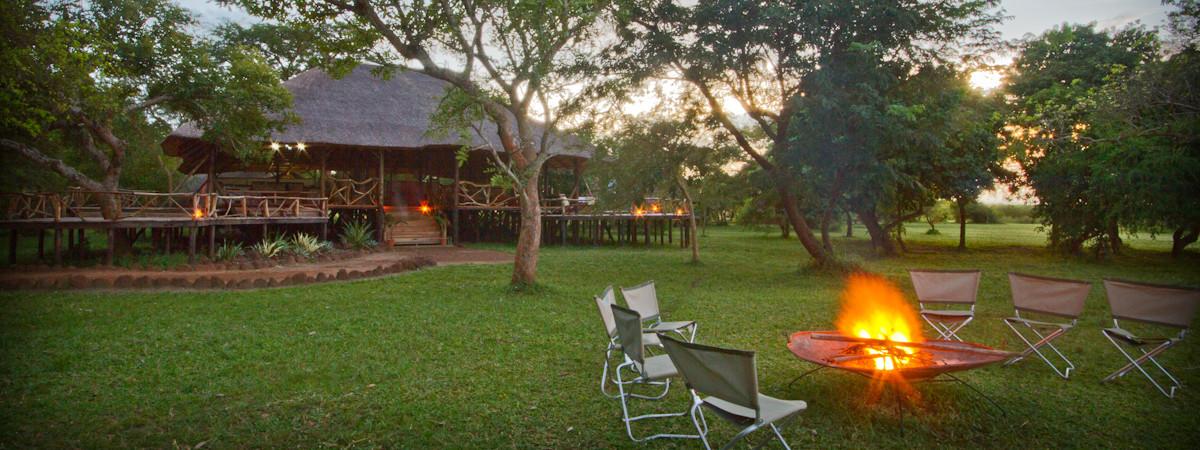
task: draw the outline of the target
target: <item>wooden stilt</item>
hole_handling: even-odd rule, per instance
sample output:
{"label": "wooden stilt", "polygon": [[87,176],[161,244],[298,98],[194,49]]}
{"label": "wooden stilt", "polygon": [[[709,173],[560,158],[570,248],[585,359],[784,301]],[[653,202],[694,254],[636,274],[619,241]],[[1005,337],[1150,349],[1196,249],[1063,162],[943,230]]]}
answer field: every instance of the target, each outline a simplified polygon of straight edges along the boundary
{"label": "wooden stilt", "polygon": [[9,264],[16,264],[16,253],[18,237],[18,229],[10,229],[9,244]]}
{"label": "wooden stilt", "polygon": [[208,257],[210,261],[215,260],[216,252],[216,241],[217,227],[215,225],[208,227],[209,242],[208,245]]}
{"label": "wooden stilt", "polygon": [[61,240],[62,232],[61,228],[56,226],[53,233],[53,247],[54,265],[61,265],[62,261],[61,246]]}
{"label": "wooden stilt", "polygon": [[37,257],[39,261],[44,260],[45,233],[45,229],[38,229],[38,255]]}
{"label": "wooden stilt", "polygon": [[189,239],[188,264],[195,264],[197,236],[198,227],[193,226],[189,228]]}
{"label": "wooden stilt", "polygon": [[105,265],[112,265],[113,263],[116,246],[116,229],[112,228],[108,228],[107,248],[104,261]]}

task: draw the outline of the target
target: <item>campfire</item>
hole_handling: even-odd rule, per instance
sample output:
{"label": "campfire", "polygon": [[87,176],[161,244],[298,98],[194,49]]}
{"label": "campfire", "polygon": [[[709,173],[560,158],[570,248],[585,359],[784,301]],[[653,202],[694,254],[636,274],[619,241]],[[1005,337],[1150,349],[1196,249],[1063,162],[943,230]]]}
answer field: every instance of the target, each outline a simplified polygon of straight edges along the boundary
{"label": "campfire", "polygon": [[932,378],[947,372],[970,369],[1005,360],[1012,354],[974,343],[924,339],[918,315],[899,289],[882,277],[866,274],[856,274],[849,277],[847,286],[841,297],[841,308],[835,322],[837,331],[803,331],[792,334],[787,347],[799,358],[824,366],[853,372],[872,377],[894,377],[912,381]]}

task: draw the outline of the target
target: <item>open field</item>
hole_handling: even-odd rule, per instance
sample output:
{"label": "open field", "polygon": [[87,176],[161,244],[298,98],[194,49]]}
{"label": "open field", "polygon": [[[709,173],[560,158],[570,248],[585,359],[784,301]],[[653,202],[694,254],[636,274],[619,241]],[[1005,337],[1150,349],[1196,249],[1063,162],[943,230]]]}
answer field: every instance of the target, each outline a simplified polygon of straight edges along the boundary
{"label": "open field", "polygon": [[[508,293],[509,265],[438,267],[380,279],[255,291],[2,293],[0,302],[0,448],[60,447],[275,447],[436,448],[445,447],[668,448],[694,446],[697,442],[632,443],[625,436],[618,403],[598,393],[603,334],[592,297],[608,284],[631,285],[655,278],[666,318],[699,320],[699,342],[758,351],[761,390],[768,395],[809,401],[809,410],[783,431],[794,447],[840,448],[991,447],[1097,447],[1197,448],[1200,444],[1200,340],[1192,336],[1162,359],[1187,386],[1174,400],[1163,397],[1136,373],[1108,386],[1098,380],[1121,364],[1117,353],[1098,331],[1108,324],[1108,307],[1098,280],[1105,276],[1200,286],[1200,257],[1194,249],[1177,261],[1160,252],[1163,241],[1133,241],[1133,252],[1108,262],[1047,254],[1031,225],[972,225],[968,253],[948,249],[958,239],[953,224],[941,224],[942,236],[925,236],[923,224],[912,224],[907,238],[915,252],[894,260],[868,257],[862,236],[836,241],[845,258],[892,279],[911,294],[905,271],[910,268],[982,268],[979,317],[962,332],[967,339],[1007,349],[1020,349],[999,318],[1010,313],[1007,270],[1096,281],[1079,326],[1060,341],[1080,369],[1066,382],[1037,360],[965,373],[963,377],[997,400],[1008,412],[1000,417],[960,385],[920,386],[919,408],[905,412],[903,435],[891,400],[873,406],[866,401],[867,379],[823,370],[786,390],[784,384],[813,365],[797,361],[783,345],[790,331],[831,328],[842,276],[803,270],[806,259],[796,241],[735,228],[710,228],[702,244],[703,265],[686,264],[687,251],[673,248],[545,248],[541,260],[542,289],[537,295]],[[686,395],[675,390],[666,402],[634,402],[637,411],[683,410]],[[665,420],[638,431],[691,431],[689,421]],[[717,443],[730,438],[736,430],[710,415]]]}

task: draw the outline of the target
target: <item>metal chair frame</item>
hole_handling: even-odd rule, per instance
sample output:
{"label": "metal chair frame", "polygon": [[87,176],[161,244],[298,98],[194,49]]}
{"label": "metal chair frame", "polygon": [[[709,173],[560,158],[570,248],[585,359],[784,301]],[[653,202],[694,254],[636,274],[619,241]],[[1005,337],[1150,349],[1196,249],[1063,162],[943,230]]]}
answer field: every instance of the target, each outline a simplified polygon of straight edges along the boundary
{"label": "metal chair frame", "polygon": [[923,302],[918,302],[919,306],[922,311],[919,315],[938,333],[942,339],[964,341],[956,333],[969,323],[974,320],[975,305],[971,304],[969,309],[971,316],[960,322],[943,322],[931,320],[927,312],[936,310],[927,309]]}
{"label": "metal chair frame", "polygon": [[[658,328],[663,322],[661,313],[642,318],[650,324],[644,326],[644,332],[649,333],[673,332],[689,342],[694,342],[698,326],[698,322],[692,321],[687,325],[677,328]],[[624,291],[639,289],[656,283],[652,280],[649,280],[638,285],[629,288],[621,287],[622,296],[626,296],[626,304],[629,305],[629,300]],[[655,289],[654,305],[656,310],[660,310],[657,297]]]}
{"label": "metal chair frame", "polygon": [[[1104,378],[1101,382],[1105,383],[1110,382],[1125,375],[1131,370],[1135,368],[1140,372],[1166,397],[1173,398],[1177,390],[1183,387],[1181,382],[1159,363],[1155,357],[1172,347],[1183,339],[1189,330],[1185,328],[1174,338],[1162,339],[1160,343],[1147,351],[1143,348],[1159,341],[1159,339],[1139,341],[1138,345],[1121,339],[1114,339],[1114,334],[1107,329],[1101,330],[1102,334],[1110,341],[1129,362],[1124,366]],[[1169,389],[1164,388],[1142,365],[1145,361],[1149,361],[1155,366],[1170,380],[1171,384]],[[1142,352],[1136,359],[1117,341],[1123,341]],[[1121,329],[1118,319],[1114,318],[1113,323],[1115,328]]]}
{"label": "metal chair frame", "polygon": [[[669,377],[664,380],[650,379],[644,375],[642,366],[646,360],[637,361],[629,356],[629,349],[622,347],[622,355],[625,361],[617,366],[614,370],[622,412],[622,418],[628,436],[635,442],[641,442],[664,438],[699,438],[699,435],[691,435],[664,433],[641,437],[635,436],[632,429],[632,423],[641,420],[659,418],[680,417],[688,412],[670,413],[655,413],[630,416],[629,398],[636,398],[654,400],[663,398],[670,390],[671,381]],[[634,338],[621,338],[621,319],[617,319],[617,310],[633,315],[637,315],[637,321],[641,323],[641,316],[635,311],[615,305],[611,305],[614,311],[614,319],[618,324],[616,338],[622,346],[629,345],[632,341],[641,346],[641,335]],[[647,396],[626,391],[636,385],[656,385],[660,383],[663,387],[662,393],[654,396]],[[623,370],[628,371],[636,377],[626,380],[623,375]],[[644,346],[637,354],[644,355]],[[659,355],[658,358],[670,358],[665,355]]]}
{"label": "metal chair frame", "polygon": [[[1031,354],[1035,354],[1054,370],[1056,374],[1065,379],[1069,379],[1071,371],[1076,368],[1072,361],[1063,354],[1051,341],[1060,337],[1076,325],[1077,319],[1072,319],[1069,324],[1060,324],[1031,321],[1020,316],[1020,310],[1015,310],[1015,318],[1003,318],[1003,322],[1027,345],[1027,349],[1004,363],[1004,366],[1012,365],[1022,360]],[[1053,362],[1040,350],[1044,346],[1052,350],[1065,364],[1065,368],[1061,368]],[[1039,339],[1035,342],[1031,342],[1013,323],[1023,324]],[[1044,335],[1039,331],[1038,327],[1047,328],[1054,328],[1054,331]]]}

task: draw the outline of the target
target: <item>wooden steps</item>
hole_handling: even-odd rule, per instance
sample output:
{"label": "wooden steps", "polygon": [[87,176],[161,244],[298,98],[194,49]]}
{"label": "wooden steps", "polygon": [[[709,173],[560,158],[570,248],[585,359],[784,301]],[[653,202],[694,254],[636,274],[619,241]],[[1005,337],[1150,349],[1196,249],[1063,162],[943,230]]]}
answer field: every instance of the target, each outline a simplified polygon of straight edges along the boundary
{"label": "wooden steps", "polygon": [[395,223],[388,228],[387,238],[391,239],[394,245],[419,245],[442,244],[442,228],[433,217],[409,212],[400,212],[398,213],[390,213]]}

